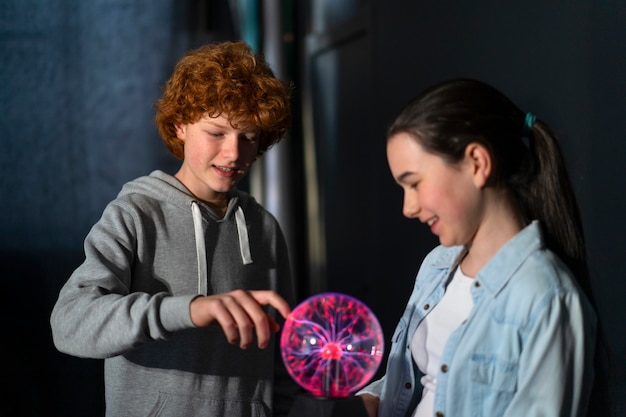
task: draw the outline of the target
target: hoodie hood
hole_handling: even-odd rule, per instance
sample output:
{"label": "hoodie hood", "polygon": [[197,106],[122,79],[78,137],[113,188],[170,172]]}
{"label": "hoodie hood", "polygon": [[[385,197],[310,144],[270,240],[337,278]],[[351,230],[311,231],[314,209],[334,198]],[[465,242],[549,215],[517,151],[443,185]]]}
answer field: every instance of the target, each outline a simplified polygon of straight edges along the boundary
{"label": "hoodie hood", "polygon": [[221,222],[234,221],[237,228],[241,258],[244,265],[253,263],[251,255],[248,233],[244,211],[240,204],[248,197],[234,188],[229,191],[228,196],[229,201],[227,211],[224,218],[220,218],[209,206],[191,194],[187,188],[174,177],[156,169],[148,176],[143,176],[125,184],[117,197],[134,194],[139,194],[155,200],[166,202],[174,205],[188,212],[193,219],[198,271],[198,292],[204,295],[208,294],[206,285],[208,274],[205,236],[209,227]]}

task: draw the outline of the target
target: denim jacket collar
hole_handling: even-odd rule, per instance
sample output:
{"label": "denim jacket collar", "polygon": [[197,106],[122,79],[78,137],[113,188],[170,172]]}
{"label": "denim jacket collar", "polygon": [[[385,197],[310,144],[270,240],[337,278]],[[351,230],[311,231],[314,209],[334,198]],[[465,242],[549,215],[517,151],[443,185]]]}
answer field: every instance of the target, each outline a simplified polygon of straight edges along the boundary
{"label": "denim jacket collar", "polygon": [[[543,246],[543,243],[539,221],[534,220],[526,227],[511,239],[496,253],[494,257],[483,266],[475,278],[486,291],[495,296],[506,285],[517,268],[525,261],[528,256],[539,248]],[[467,252],[467,248],[463,246],[458,246],[453,249],[439,252],[439,256],[432,260],[431,267],[435,269],[447,269],[454,270],[463,258]]]}
{"label": "denim jacket collar", "polygon": [[529,256],[543,245],[539,221],[535,220],[506,243],[481,269],[475,278],[485,290],[495,296],[499,292],[506,286],[514,273]]}

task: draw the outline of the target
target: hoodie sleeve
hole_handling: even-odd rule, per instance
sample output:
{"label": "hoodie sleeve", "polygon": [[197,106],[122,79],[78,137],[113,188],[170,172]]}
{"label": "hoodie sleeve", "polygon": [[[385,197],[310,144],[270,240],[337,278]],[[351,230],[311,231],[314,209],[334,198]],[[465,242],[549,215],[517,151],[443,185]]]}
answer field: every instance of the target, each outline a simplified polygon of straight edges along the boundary
{"label": "hoodie sleeve", "polygon": [[[274,402],[273,415],[276,417],[285,417],[289,415],[291,408],[298,394],[304,392],[296,382],[291,377],[283,361],[280,349],[280,332],[276,334],[275,349],[274,388]],[[296,303],[295,288],[293,280],[286,241],[278,222],[274,220],[276,224],[277,236],[277,256],[279,265],[278,272],[278,291],[285,299],[293,309]],[[276,313],[278,323],[283,327],[285,320]]]}
{"label": "hoodie sleeve", "polygon": [[120,200],[115,200],[107,206],[100,220],[93,226],[84,242],[85,260],[74,272],[61,290],[50,319],[54,344],[59,351],[79,357],[94,358],[105,358],[115,356],[151,341],[168,338],[174,331],[193,327],[188,306],[196,294],[171,296],[164,290],[156,292],[133,292],[131,278],[136,257],[138,229],[141,225],[138,213]]}

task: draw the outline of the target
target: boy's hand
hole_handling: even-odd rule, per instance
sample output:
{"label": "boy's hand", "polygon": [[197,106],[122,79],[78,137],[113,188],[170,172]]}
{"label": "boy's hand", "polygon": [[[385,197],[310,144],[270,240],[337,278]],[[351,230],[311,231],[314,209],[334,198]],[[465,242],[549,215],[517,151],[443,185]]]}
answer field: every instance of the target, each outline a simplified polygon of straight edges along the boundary
{"label": "boy's hand", "polygon": [[190,307],[191,321],[198,327],[204,327],[214,324],[219,324],[223,330],[229,343],[233,344],[239,341],[241,349],[246,349],[253,341],[253,332],[256,332],[257,341],[259,348],[267,347],[271,334],[279,331],[280,327],[273,318],[266,314],[262,307],[268,305],[273,306],[285,319],[291,311],[287,302],[275,291],[265,290],[246,291],[242,290],[235,290],[227,293],[197,297],[191,303]]}

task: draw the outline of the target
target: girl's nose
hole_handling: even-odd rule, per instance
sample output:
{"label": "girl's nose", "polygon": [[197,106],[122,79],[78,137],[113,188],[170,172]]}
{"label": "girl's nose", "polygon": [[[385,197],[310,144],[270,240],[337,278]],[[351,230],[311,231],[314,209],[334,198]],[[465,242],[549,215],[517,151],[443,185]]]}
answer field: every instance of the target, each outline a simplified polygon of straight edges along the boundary
{"label": "girl's nose", "polygon": [[408,218],[417,218],[421,209],[417,197],[409,195],[405,192],[403,202],[403,215]]}

